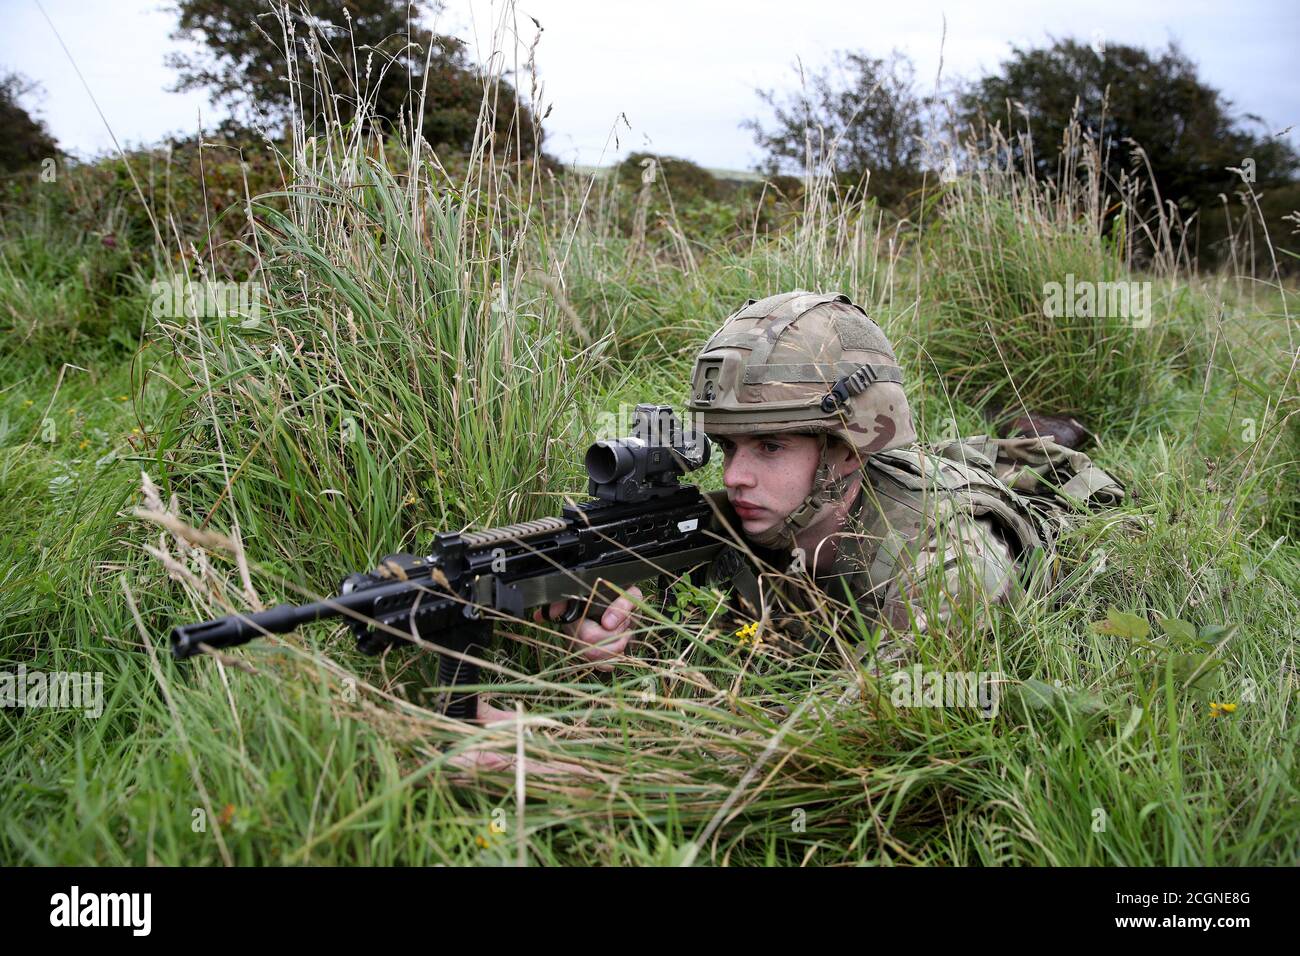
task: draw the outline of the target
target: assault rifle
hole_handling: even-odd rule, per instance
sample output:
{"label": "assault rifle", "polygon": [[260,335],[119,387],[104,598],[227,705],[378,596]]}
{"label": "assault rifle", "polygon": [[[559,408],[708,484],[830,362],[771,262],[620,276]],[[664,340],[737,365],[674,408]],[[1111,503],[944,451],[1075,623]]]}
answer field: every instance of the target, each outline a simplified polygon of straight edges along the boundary
{"label": "assault rifle", "polygon": [[585,456],[590,501],[565,505],[562,515],[480,531],[437,533],[426,555],[390,554],[373,571],[345,576],[336,597],[299,606],[282,604],[260,613],[231,615],[171,630],[173,656],[183,659],[204,651],[240,645],[263,635],[289,632],[312,622],[346,615],[361,652],[374,655],[413,636],[464,656],[439,655],[439,684],[450,689],[445,714],[464,720],[476,716],[477,695],[454,689],[478,683],[478,666],[463,658],[477,656],[488,646],[496,620],[526,620],[531,609],[566,600],[561,622],[569,623],[583,616],[597,621],[618,594],[609,584],[625,589],[639,582],[711,561],[728,543],[712,530],[715,507],[694,485],[679,484],[679,476],[708,463],[710,443],[702,433],[684,433],[670,405],[639,404],[632,415],[632,436],[592,443]]}

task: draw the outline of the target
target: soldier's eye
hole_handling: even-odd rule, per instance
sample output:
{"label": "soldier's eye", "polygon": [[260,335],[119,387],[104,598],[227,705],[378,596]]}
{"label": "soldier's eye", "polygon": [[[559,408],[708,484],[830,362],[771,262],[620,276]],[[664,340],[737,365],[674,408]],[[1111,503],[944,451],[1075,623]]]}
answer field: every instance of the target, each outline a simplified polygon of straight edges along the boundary
{"label": "soldier's eye", "polygon": [[771,453],[779,452],[784,447],[778,443],[772,442],[763,442],[762,445],[764,451]]}

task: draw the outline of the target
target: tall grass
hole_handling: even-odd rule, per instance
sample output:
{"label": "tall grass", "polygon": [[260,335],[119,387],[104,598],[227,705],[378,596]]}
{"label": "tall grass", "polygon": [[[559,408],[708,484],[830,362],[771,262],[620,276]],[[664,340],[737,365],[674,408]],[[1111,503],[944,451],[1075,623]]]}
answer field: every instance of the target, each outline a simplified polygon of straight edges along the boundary
{"label": "tall grass", "polygon": [[[937,227],[928,231],[923,255],[927,270],[920,334],[921,362],[954,393],[975,404],[1024,411],[1080,414],[1096,427],[1109,418],[1127,419],[1159,412],[1160,392],[1169,386],[1168,376],[1191,365],[1187,349],[1200,347],[1205,315],[1199,305],[1181,293],[1176,281],[1179,246],[1172,228],[1146,229],[1134,188],[1104,183],[1096,148],[1075,126],[1067,134],[1059,177],[1046,185],[1016,166],[1010,145],[994,129],[982,150],[968,149],[970,173],[942,186],[933,203]],[[1076,303],[1074,283],[1102,288],[1121,281],[1152,284],[1149,314],[1142,314],[1135,301],[1125,310],[1114,309],[1116,302]],[[1133,234],[1143,234],[1145,248],[1154,247],[1153,271],[1135,275]],[[1060,298],[1053,304],[1048,290],[1054,282]]]}
{"label": "tall grass", "polygon": [[[1247,864],[1291,862],[1300,848],[1291,665],[1300,551],[1286,539],[1287,430],[1295,424],[1288,288],[1264,313],[1220,309],[1222,283],[1183,275],[1178,257],[1153,265],[1165,302],[1149,329],[1042,321],[1042,284],[1070,270],[1095,281],[1131,276],[1125,243],[1102,233],[1102,191],[1063,200],[1006,169],[976,167],[939,190],[923,231],[836,192],[813,160],[798,216],[779,233],[722,246],[630,250],[603,186],[513,159],[483,140],[464,170],[453,171],[415,137],[379,150],[363,130],[328,117],[310,133],[301,118],[281,165],[293,175],[282,190],[236,198],[237,251],[266,292],[259,315],[156,317],[134,362],[70,370],[35,355],[0,356],[8,440],[0,468],[7,551],[0,615],[4,665],[105,672],[108,701],[98,721],[55,710],[3,711],[0,846],[5,860],[34,863],[1069,864]],[[514,624],[485,658],[485,680],[496,706],[523,711],[523,722],[484,730],[437,714],[433,657],[418,647],[363,659],[340,627],[324,625],[180,665],[167,656],[162,636],[176,622],[333,591],[343,574],[424,542],[433,531],[547,515],[584,490],[576,464],[596,412],[635,400],[680,400],[693,349],[743,299],[792,288],[840,288],[868,306],[898,341],[927,438],[943,420],[977,431],[986,404],[1021,402],[1087,413],[1103,444],[1097,455],[1133,492],[1125,507],[1083,521],[1063,539],[1062,579],[1048,601],[993,611],[988,634],[967,619],[912,643],[907,660],[935,670],[998,670],[1008,677],[1001,712],[895,706],[890,673],[856,666],[854,647],[876,636],[849,612],[815,654],[741,641],[713,591],[680,582],[647,598],[632,650],[607,674],[593,670],[562,635]],[[1190,680],[1181,646],[1096,630],[1110,610],[1229,628],[1206,680]],[[456,759],[472,748],[527,758],[522,790],[514,771],[470,773]],[[158,252],[196,278],[223,279],[221,260],[181,247]],[[177,516],[163,528],[133,518],[132,504]],[[1239,702],[1235,716],[1212,718],[1207,699]],[[73,423],[44,442],[41,422],[52,415]]]}
{"label": "tall grass", "polygon": [[122,353],[136,348],[146,323],[147,283],[142,289],[139,274],[133,270],[129,249],[119,246],[112,230],[98,234],[68,225],[63,219],[67,211],[40,200],[22,214],[0,217],[0,350],[10,354],[43,355],[53,360],[72,359],[106,348]]}

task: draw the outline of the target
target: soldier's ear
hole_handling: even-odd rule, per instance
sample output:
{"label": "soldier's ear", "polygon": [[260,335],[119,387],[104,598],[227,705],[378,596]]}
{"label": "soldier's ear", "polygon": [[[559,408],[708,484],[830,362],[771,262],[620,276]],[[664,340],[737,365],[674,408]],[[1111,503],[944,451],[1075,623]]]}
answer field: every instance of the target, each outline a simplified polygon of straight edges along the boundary
{"label": "soldier's ear", "polygon": [[836,465],[833,469],[834,475],[838,478],[842,478],[851,475],[860,470],[862,462],[855,457],[843,463]]}
{"label": "soldier's ear", "polygon": [[855,449],[837,437],[832,437],[827,447],[827,459],[830,464],[835,478],[843,477],[852,473],[861,467],[862,462]]}

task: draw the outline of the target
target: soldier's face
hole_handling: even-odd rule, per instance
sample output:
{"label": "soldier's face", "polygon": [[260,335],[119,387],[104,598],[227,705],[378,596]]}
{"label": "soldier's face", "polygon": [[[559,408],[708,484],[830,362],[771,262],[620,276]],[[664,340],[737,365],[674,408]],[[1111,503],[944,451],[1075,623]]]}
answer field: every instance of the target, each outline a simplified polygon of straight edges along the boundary
{"label": "soldier's face", "polygon": [[[810,492],[819,459],[819,441],[809,435],[775,434],[719,437],[715,440],[724,455],[723,480],[729,500],[735,509],[747,534],[760,533],[772,527],[792,512]],[[837,443],[833,443],[830,458],[833,463],[839,458]]]}

